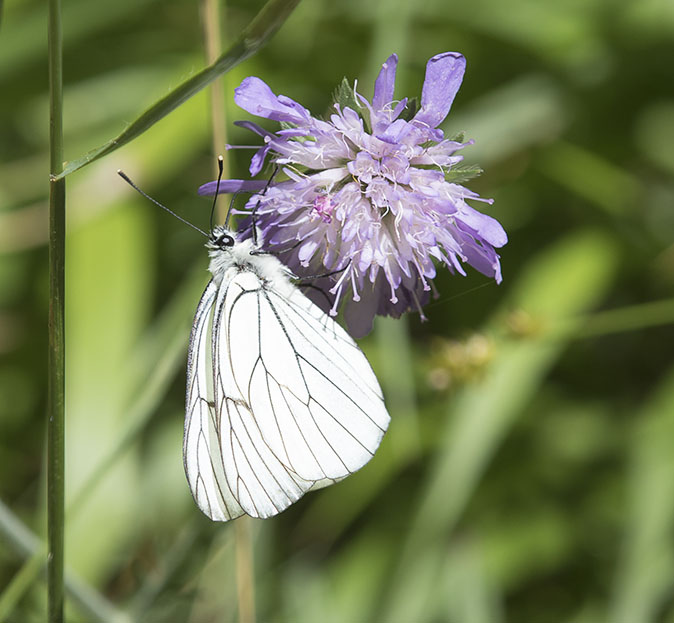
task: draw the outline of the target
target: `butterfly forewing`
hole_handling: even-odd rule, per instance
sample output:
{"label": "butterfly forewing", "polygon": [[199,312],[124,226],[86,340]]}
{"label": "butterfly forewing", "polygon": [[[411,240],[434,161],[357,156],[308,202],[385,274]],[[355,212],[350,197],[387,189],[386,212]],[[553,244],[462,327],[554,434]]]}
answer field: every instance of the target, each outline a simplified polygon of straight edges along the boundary
{"label": "butterfly forewing", "polygon": [[201,510],[214,520],[225,521],[239,516],[244,513],[227,484],[220,448],[221,423],[215,406],[214,399],[211,329],[217,291],[215,283],[211,281],[204,292],[196,312],[189,345],[185,427],[183,453],[185,470],[194,499]]}

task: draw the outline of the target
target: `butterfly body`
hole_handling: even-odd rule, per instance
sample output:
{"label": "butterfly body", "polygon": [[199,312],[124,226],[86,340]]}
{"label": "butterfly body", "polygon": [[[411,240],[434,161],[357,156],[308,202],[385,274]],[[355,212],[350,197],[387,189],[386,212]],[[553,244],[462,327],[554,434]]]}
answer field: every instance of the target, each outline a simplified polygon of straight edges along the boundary
{"label": "butterfly body", "polygon": [[379,446],[389,421],[379,385],[364,354],[345,330],[313,303],[291,282],[292,274],[275,256],[263,253],[251,240],[238,240],[235,233],[217,226],[207,242],[212,278],[201,299],[194,320],[189,349],[184,444],[184,464],[192,494],[200,509],[213,520],[227,521],[245,513],[257,518],[276,515],[309,491],[339,481],[366,464]]}
{"label": "butterfly body", "polygon": [[266,283],[272,283],[277,287],[295,288],[289,280],[294,277],[293,273],[278,260],[275,256],[261,252],[252,239],[237,241],[236,233],[218,225],[213,231],[206,246],[209,251],[210,262],[209,269],[215,282],[219,286],[229,269],[238,272],[252,272],[262,279]]}

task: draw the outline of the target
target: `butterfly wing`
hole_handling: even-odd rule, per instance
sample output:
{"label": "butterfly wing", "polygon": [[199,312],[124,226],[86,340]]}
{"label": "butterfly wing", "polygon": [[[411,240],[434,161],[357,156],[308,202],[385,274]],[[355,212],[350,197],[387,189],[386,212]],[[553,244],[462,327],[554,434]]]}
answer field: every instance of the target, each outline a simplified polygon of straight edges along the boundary
{"label": "butterfly wing", "polygon": [[[286,508],[309,490],[336,482],[362,467],[373,456],[388,425],[389,418],[377,380],[364,355],[350,336],[290,283],[267,284],[250,270],[226,275],[219,289],[209,285],[197,312],[190,351],[195,372],[188,379],[195,388],[188,387],[188,411],[185,442],[186,468],[194,497],[204,513],[215,520],[227,520],[243,512],[255,517],[272,517]],[[212,326],[212,360],[207,359],[208,326]],[[209,370],[213,374],[212,391],[207,380]],[[192,430],[205,441],[195,443]]]}
{"label": "butterfly wing", "polygon": [[212,340],[212,323],[218,288],[212,280],[205,289],[195,314],[188,352],[186,411],[183,448],[184,467],[192,494],[199,508],[213,520],[226,521],[239,516],[244,513],[228,486],[220,450],[221,420],[215,409]]}
{"label": "butterfly wing", "polygon": [[[263,292],[265,301],[260,312],[269,319],[276,317],[278,324],[269,323],[270,329],[276,331],[275,341],[283,342],[286,353],[279,352],[275,358],[271,347],[265,349],[270,340],[262,341],[269,378],[275,380],[276,391],[291,409],[302,435],[289,453],[288,460],[301,476],[322,486],[324,479],[339,480],[361,468],[375,453],[388,426],[389,418],[378,382],[364,354],[346,331],[295,287],[289,292],[280,292],[273,288]],[[273,399],[266,400],[251,396],[254,412],[261,416],[273,408]],[[290,412],[289,408],[285,415],[288,420]],[[287,357],[291,364],[284,363]]]}

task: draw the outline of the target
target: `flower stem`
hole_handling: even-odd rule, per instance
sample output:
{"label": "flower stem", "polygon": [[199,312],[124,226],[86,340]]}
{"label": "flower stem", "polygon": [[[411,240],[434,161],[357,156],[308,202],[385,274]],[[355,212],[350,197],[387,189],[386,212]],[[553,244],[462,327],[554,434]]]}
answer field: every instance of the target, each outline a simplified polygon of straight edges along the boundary
{"label": "flower stem", "polygon": [[[48,594],[48,622],[53,623],[63,622],[64,590],[64,418],[65,369],[64,318],[65,288],[65,179],[57,180],[50,183],[49,206],[49,315],[48,395],[47,520],[48,547],[47,566]],[[48,45],[49,66],[50,160],[50,173],[52,177],[61,173],[63,165],[62,90],[62,53],[61,0],[49,0]]]}

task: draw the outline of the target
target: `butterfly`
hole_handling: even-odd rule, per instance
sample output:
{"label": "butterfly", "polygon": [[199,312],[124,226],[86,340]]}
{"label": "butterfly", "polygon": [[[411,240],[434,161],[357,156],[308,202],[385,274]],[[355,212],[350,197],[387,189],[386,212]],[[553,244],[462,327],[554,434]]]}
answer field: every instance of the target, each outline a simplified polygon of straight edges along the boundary
{"label": "butterfly", "polygon": [[215,226],[208,237],[209,270],[212,276],[197,306],[189,343],[183,456],[186,475],[194,500],[203,513],[215,521],[227,521],[245,514],[263,519],[277,515],[308,492],[336,483],[366,465],[379,446],[390,420],[377,378],[363,352],[344,329],[316,305],[293,283],[295,276],[276,256],[263,252],[257,241],[242,238],[225,227]]}

